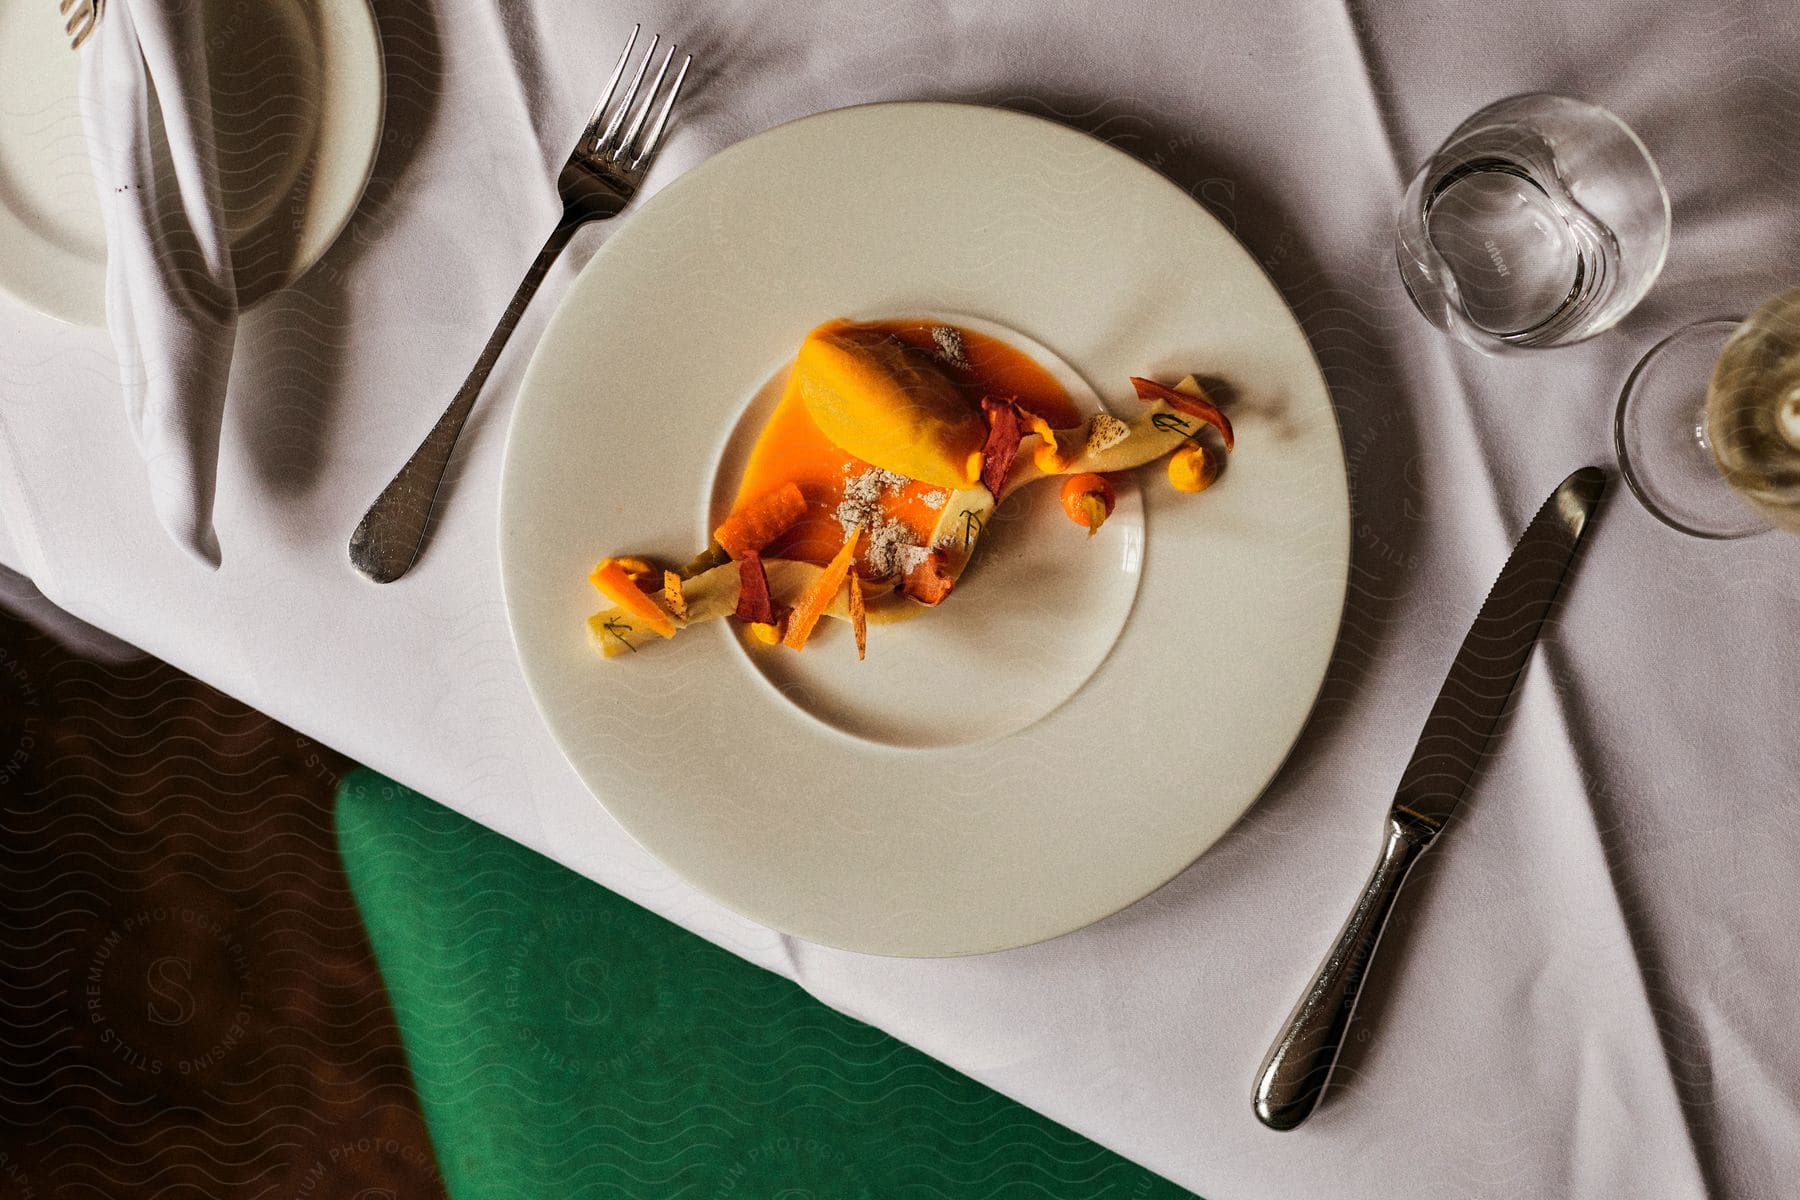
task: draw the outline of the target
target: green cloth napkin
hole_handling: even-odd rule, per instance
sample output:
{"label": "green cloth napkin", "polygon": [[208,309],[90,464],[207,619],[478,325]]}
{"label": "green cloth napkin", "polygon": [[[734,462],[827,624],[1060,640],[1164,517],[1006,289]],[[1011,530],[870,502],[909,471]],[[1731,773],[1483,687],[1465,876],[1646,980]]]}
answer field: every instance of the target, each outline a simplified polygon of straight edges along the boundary
{"label": "green cloth napkin", "polygon": [[365,769],[345,778],[337,797],[337,832],[346,870],[388,988],[441,1169],[453,1200],[603,1197],[654,1200],[811,1200],[1092,1197],[1141,1200],[1190,1194],[867,1025],[841,1016],[799,989],[491,831]]}

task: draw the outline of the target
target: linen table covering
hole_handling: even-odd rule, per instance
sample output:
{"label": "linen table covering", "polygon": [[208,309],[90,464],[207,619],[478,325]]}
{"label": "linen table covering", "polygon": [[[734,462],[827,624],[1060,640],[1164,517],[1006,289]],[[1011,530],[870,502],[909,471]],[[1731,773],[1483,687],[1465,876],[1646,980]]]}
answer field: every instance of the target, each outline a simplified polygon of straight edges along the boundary
{"label": "linen table covering", "polygon": [[[224,567],[202,571],[156,525],[104,331],[66,328],[9,305],[0,311],[0,498],[6,558],[69,610],[746,957],[1213,1200],[1316,1197],[1783,1196],[1800,1176],[1800,1040],[1793,1018],[1800,832],[1800,540],[1775,535],[1716,545],[1666,531],[1616,485],[1462,821],[1419,868],[1332,1097],[1299,1132],[1263,1131],[1250,1112],[1251,1074],[1373,861],[1384,808],[1455,647],[1528,514],[1573,466],[1611,462],[1611,408],[1631,364],[1659,337],[1691,319],[1740,312],[1800,278],[1800,17],[1793,4],[1329,2],[803,4],[377,1],[390,80],[385,144],[363,207],[321,266],[244,318],[223,441],[216,520]],[[379,590],[352,574],[343,554],[348,532],[459,383],[556,212],[552,181],[632,21],[693,50],[697,67],[650,191],[732,141],[818,109],[899,97],[994,102],[1062,119],[1159,166],[1236,232],[1299,312],[1338,404],[1354,491],[1352,588],[1339,648],[1315,715],[1277,783],[1233,832],[1176,881],[1111,920],[1039,947],[955,961],[886,961],[799,944],[720,910],[644,854],[586,794],[538,723],[512,656],[495,567],[494,500],[506,419],[530,343],[599,229],[586,232],[525,323],[464,437],[433,543],[409,577]],[[1532,89],[1601,102],[1637,128],[1662,166],[1674,205],[1675,237],[1662,281],[1622,327],[1575,348],[1488,360],[1431,331],[1409,306],[1394,269],[1390,227],[1407,172],[1466,114],[1494,98]]]}

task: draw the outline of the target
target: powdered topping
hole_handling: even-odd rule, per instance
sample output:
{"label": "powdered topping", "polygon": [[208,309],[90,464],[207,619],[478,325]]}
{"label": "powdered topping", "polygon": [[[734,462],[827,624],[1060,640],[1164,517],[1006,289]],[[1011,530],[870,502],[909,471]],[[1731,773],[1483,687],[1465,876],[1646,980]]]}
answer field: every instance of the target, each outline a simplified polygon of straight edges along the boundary
{"label": "powdered topping", "polygon": [[941,490],[933,490],[922,495],[921,499],[927,508],[934,510],[942,510],[949,497],[949,493]]}
{"label": "powdered topping", "polygon": [[894,494],[914,481],[904,475],[878,467],[872,467],[865,471],[853,475],[846,469],[849,482],[846,486],[846,496],[854,489],[867,501],[872,501],[884,494]]}
{"label": "powdered topping", "polygon": [[[861,528],[866,538],[863,550],[868,569],[875,578],[885,578],[908,571],[930,552],[919,544],[908,526],[888,515],[881,505],[883,497],[896,494],[914,481],[892,471],[873,467],[855,473],[847,471],[842,500],[833,515],[849,537],[852,530]],[[941,492],[937,507],[941,507],[946,494]]]}
{"label": "powdered topping", "polygon": [[906,543],[897,548],[896,563],[898,571],[902,574],[909,574],[922,562],[931,556],[931,549],[916,543]]}
{"label": "powdered topping", "polygon": [[938,348],[941,357],[948,365],[965,371],[970,368],[965,342],[960,330],[951,326],[936,326],[931,329],[931,335]]}
{"label": "powdered topping", "polygon": [[1096,413],[1091,419],[1086,448],[1089,453],[1095,453],[1111,448],[1126,439],[1130,432],[1129,426],[1117,418],[1105,413]]}

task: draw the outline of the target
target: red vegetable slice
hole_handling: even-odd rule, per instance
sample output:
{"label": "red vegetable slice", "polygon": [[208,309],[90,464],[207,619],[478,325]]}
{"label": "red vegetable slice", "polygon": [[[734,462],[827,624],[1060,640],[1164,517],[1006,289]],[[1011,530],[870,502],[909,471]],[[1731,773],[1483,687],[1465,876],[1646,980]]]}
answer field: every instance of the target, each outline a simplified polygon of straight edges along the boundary
{"label": "red vegetable slice", "polygon": [[1232,426],[1226,415],[1208,400],[1183,393],[1150,380],[1133,376],[1130,380],[1139,398],[1146,401],[1160,400],[1180,412],[1212,425],[1219,430],[1227,450],[1234,448],[1234,436]]}
{"label": "red vegetable slice", "polygon": [[997,499],[1010,472],[1021,443],[1023,431],[1018,412],[1012,401],[985,396],[981,403],[988,420],[989,432],[983,448],[982,483]]}
{"label": "red vegetable slice", "polygon": [[740,570],[740,590],[738,602],[734,615],[739,619],[753,623],[773,624],[775,619],[765,568],[757,551],[748,549],[738,561]]}

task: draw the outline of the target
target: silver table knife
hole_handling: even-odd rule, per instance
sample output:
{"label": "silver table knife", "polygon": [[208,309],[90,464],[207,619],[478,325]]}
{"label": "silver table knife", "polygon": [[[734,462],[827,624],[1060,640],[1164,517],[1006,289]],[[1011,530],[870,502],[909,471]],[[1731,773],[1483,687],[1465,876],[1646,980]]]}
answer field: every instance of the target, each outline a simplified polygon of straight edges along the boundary
{"label": "silver table knife", "polygon": [[1603,470],[1591,466],[1574,472],[1553,492],[1530,523],[1503,568],[1456,657],[1403,776],[1386,820],[1386,835],[1379,859],[1347,922],[1266,1056],[1254,1086],[1254,1109],[1261,1123],[1275,1130],[1295,1129],[1313,1111],[1327,1086],[1381,932],[1412,864],[1433,842],[1458,805],[1481,760],[1561,586],[1606,479]]}

